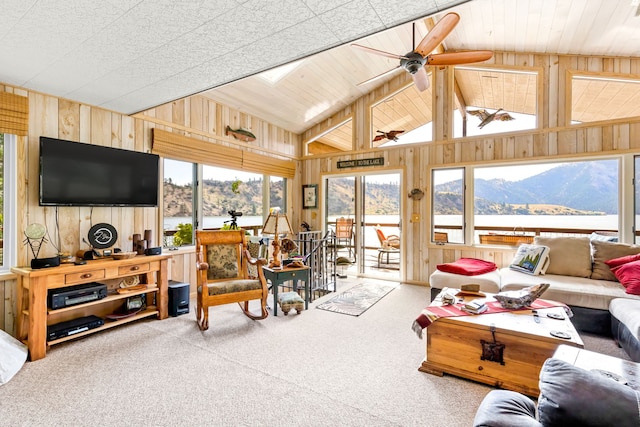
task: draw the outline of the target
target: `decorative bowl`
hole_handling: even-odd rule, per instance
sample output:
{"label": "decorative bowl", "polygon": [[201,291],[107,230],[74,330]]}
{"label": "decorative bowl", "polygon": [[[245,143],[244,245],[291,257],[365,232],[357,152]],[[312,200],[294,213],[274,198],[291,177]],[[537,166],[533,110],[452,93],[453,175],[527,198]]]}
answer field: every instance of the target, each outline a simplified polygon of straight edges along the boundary
{"label": "decorative bowl", "polygon": [[124,252],[112,253],[112,258],[116,260],[129,259],[135,257],[137,254],[137,252],[133,251],[129,252]]}

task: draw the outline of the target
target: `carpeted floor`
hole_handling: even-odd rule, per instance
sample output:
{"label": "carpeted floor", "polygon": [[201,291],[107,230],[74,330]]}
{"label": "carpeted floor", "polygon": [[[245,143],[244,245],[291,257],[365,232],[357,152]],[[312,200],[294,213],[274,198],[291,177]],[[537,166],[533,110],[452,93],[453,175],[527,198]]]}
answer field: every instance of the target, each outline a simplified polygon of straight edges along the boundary
{"label": "carpeted floor", "polygon": [[[429,288],[400,284],[361,316],[339,316],[323,310],[310,309],[299,315],[269,317],[262,321],[253,321],[244,316],[235,304],[210,308],[210,330],[201,333],[196,325],[193,307],[189,314],[161,321],[149,320],[111,329],[79,340],[52,347],[45,359],[27,363],[10,382],[0,387],[0,425],[23,426],[125,426],[138,425],[169,426],[183,425],[198,426],[307,426],[330,425],[353,426],[470,426],[480,401],[492,387],[446,375],[440,378],[416,370],[424,357],[425,341],[417,338],[411,329],[411,323],[429,299]],[[620,356],[625,354],[609,339],[583,336],[587,349]],[[311,304],[311,308],[334,296],[329,294]],[[344,283],[340,291],[365,279]]]}

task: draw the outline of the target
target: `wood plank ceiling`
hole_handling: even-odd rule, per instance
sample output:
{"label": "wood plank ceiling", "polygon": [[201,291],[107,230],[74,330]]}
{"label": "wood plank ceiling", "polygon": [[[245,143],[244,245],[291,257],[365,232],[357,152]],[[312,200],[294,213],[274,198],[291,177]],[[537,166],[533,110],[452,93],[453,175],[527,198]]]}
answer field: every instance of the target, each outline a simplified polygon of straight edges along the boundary
{"label": "wood plank ceiling", "polygon": [[[450,9],[461,15],[461,21],[443,43],[444,51],[483,49],[512,52],[615,56],[637,56],[640,51],[640,17],[636,17],[637,8],[628,0],[601,1],[589,0],[473,0]],[[343,45],[305,59],[275,81],[269,82],[259,74],[206,92],[206,96],[268,120],[300,134],[335,113],[395,75],[361,86],[356,84],[397,66],[397,60],[371,54]],[[458,68],[455,74],[463,104],[494,109],[502,108],[515,113],[534,114],[537,110],[536,73],[507,73],[473,64],[477,67]],[[430,94],[407,90],[386,101],[387,106],[380,105],[372,120],[372,130],[410,129],[431,120]],[[574,121],[603,120],[629,114],[640,115],[640,104],[635,96],[640,86],[626,82],[627,87],[612,89],[629,93],[627,104],[602,111],[602,98],[610,95],[592,95],[595,86],[586,87],[589,82],[574,80]],[[358,44],[401,55],[412,50],[412,24],[408,23],[359,40]],[[350,128],[344,127],[334,135],[325,135],[317,141],[327,149],[351,149]],[[420,40],[427,32],[430,19],[418,19],[416,23],[416,39]],[[443,12],[430,17],[436,22],[444,16]],[[612,90],[601,85],[597,90]]]}

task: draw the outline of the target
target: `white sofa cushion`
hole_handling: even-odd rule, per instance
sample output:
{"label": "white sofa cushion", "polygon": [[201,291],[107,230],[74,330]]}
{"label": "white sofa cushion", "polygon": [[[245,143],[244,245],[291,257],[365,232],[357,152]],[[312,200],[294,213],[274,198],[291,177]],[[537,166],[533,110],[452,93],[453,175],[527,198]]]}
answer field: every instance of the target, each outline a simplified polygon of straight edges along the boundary
{"label": "white sofa cushion", "polygon": [[444,272],[436,269],[430,276],[429,283],[432,288],[443,289],[444,287],[455,288],[459,289],[464,284],[480,284],[480,290],[484,292],[495,293],[499,292],[501,279],[498,270],[483,274],[472,276],[468,276]]}
{"label": "white sofa cushion", "polygon": [[623,298],[640,300],[640,296],[625,294],[625,288],[618,282],[607,281],[561,275],[549,274],[542,276],[534,276],[514,271],[508,268],[502,268],[500,270],[501,291],[517,290],[540,283],[549,283],[550,287],[540,298],[562,302],[569,305],[604,310],[608,310],[611,300],[615,298]]}
{"label": "white sofa cushion", "polygon": [[610,301],[609,310],[613,316],[626,326],[635,337],[640,340],[640,300],[636,300],[627,298],[616,298]]}

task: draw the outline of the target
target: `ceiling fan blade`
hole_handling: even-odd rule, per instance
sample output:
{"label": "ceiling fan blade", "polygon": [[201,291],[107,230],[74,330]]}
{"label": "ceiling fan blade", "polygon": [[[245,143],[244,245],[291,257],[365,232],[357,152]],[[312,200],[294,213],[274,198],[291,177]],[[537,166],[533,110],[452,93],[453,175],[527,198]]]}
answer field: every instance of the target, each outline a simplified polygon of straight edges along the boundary
{"label": "ceiling fan blade", "polygon": [[430,84],[429,78],[427,73],[424,67],[421,67],[417,72],[411,75],[413,79],[415,85],[417,89],[421,92],[429,88]]}
{"label": "ceiling fan blade", "polygon": [[482,50],[478,51],[454,52],[450,53],[435,54],[427,56],[426,61],[426,65],[437,66],[454,65],[472,63],[485,61],[491,58],[493,55],[492,51]]}
{"label": "ceiling fan blade", "polygon": [[404,56],[391,53],[372,48],[365,46],[357,44],[351,44],[351,46],[359,49],[367,51],[367,52],[379,55],[388,57],[394,59],[399,59],[397,60],[404,58]]}
{"label": "ceiling fan blade", "polygon": [[396,67],[384,72],[365,81],[358,83],[357,86],[361,86],[362,85],[367,84],[373,81],[386,76],[396,71],[401,68],[400,65]]}
{"label": "ceiling fan blade", "polygon": [[447,14],[439,21],[435,25],[421,41],[416,48],[415,51],[424,57],[430,54],[442,41],[455,27],[458,23],[461,17],[456,13],[451,12]]}

